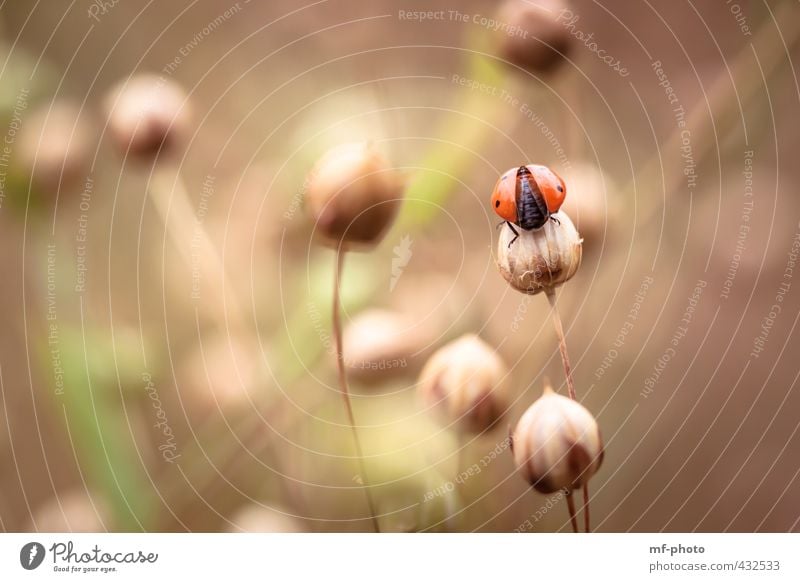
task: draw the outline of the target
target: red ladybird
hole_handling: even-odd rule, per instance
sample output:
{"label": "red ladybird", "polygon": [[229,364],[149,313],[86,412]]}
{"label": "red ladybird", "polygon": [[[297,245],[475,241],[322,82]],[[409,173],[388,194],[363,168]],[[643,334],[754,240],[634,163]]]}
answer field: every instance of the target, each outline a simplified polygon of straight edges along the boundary
{"label": "red ladybird", "polygon": [[510,169],[500,177],[492,193],[492,205],[496,213],[508,224],[515,236],[509,245],[513,243],[519,235],[513,224],[525,230],[534,230],[542,227],[550,219],[558,221],[551,215],[558,211],[567,195],[564,180],[546,166],[531,164]]}

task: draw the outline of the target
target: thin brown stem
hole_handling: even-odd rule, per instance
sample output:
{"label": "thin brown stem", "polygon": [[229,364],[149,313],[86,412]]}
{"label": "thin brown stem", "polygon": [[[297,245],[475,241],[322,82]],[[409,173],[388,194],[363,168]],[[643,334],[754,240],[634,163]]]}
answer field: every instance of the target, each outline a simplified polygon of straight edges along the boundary
{"label": "thin brown stem", "polygon": [[568,492],[566,496],[567,498],[567,503],[570,516],[570,520],[574,533],[579,533],[578,522],[577,522],[575,505],[573,497],[573,492]]}
{"label": "thin brown stem", "polygon": [[552,318],[555,330],[559,343],[559,349],[565,373],[569,396],[572,400],[576,400],[576,396],[566,344],[562,323],[556,304],[555,290],[550,287],[545,287],[545,293],[551,306]]}
{"label": "thin brown stem", "polygon": [[350,399],[343,350],[341,316],[340,283],[344,262],[345,250],[339,247],[336,252],[336,264],[334,276],[333,308],[332,323],[337,355],[337,363],[339,387],[343,398],[348,419],[354,440],[360,473],[371,517],[375,532],[380,533],[380,529],[364,462],[364,457],[355,421]]}
{"label": "thin brown stem", "polygon": [[588,481],[583,488],[583,497],[584,525],[586,533],[590,533],[591,530],[590,525],[589,494],[588,487]]}

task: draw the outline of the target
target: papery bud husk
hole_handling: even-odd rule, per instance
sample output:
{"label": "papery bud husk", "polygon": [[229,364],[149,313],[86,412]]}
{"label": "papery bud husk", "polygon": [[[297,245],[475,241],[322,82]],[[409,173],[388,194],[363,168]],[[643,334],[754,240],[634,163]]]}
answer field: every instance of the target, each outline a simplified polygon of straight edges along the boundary
{"label": "papery bud husk", "polygon": [[507,0],[498,11],[497,21],[507,25],[494,32],[498,45],[498,53],[501,58],[525,70],[535,74],[547,73],[555,69],[565,61],[565,56],[572,45],[570,33],[565,26],[558,21],[558,16],[566,7],[565,0],[539,0],[535,3],[530,3],[523,0]]}
{"label": "papery bud husk", "polygon": [[509,388],[510,379],[508,370],[504,362],[494,350],[474,334],[467,334],[436,351],[424,367],[419,379],[418,390],[421,399],[425,406],[437,410],[447,422],[453,423],[461,430],[473,433],[480,433],[493,427],[508,408]]}
{"label": "papery bud husk", "polygon": [[548,288],[555,288],[572,278],[580,266],[582,255],[582,240],[569,217],[563,211],[552,215],[557,220],[549,220],[541,228],[527,231],[515,226],[520,237],[509,246],[515,235],[507,225],[502,226],[498,242],[497,257],[497,265],[501,274],[512,287],[521,292],[532,295],[536,294]]}
{"label": "papery bud husk", "polygon": [[380,241],[392,223],[400,207],[402,195],[402,184],[397,175],[372,143],[361,142],[342,144],[327,152],[314,167],[307,181],[307,187],[304,198],[305,208],[326,244],[357,250],[372,247]]}
{"label": "papery bud husk", "polygon": [[543,394],[523,415],[513,432],[513,452],[515,463],[525,479],[539,492],[550,493],[560,490],[573,490],[582,487],[600,468],[604,453],[602,440],[597,423],[592,414],[579,403],[556,393],[546,386]]}
{"label": "papery bud husk", "polygon": [[379,380],[407,373],[426,350],[432,335],[428,325],[417,323],[398,312],[381,309],[369,309],[358,314],[345,328],[343,338],[345,361],[350,377],[363,380]]}
{"label": "papery bud husk", "polygon": [[241,508],[229,518],[228,532],[261,533],[301,533],[307,531],[302,521],[291,515],[289,511],[283,508],[252,503]]}
{"label": "papery bud husk", "polygon": [[110,134],[117,148],[123,153],[129,153],[134,157],[149,158],[160,152],[168,153],[188,136],[190,117],[190,109],[187,103],[187,96],[182,87],[172,80],[148,73],[143,73],[122,81],[110,91],[105,101]]}

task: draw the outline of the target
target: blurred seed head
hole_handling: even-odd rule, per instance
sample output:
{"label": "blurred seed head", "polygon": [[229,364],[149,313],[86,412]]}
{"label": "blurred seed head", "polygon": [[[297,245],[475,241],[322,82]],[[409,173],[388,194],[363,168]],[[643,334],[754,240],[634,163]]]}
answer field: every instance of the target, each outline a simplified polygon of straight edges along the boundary
{"label": "blurred seed head", "polygon": [[567,5],[566,0],[537,0],[535,4],[522,0],[506,0],[498,11],[497,20],[508,25],[506,29],[502,28],[495,32],[500,57],[534,74],[549,72],[562,63],[571,45],[569,31],[557,20],[558,16]]}
{"label": "blurred seed head", "polygon": [[426,348],[431,338],[431,334],[412,320],[397,312],[381,309],[369,309],[357,315],[344,330],[343,339],[345,362],[351,377],[364,380],[377,380],[404,374],[408,372],[413,363]]}
{"label": "blurred seed head", "polygon": [[592,244],[599,244],[603,239],[607,226],[612,224],[616,218],[618,208],[615,199],[610,195],[617,191],[609,177],[604,176],[600,168],[594,164],[584,163],[575,164],[566,172],[564,177],[569,187],[569,194],[566,198],[561,210],[575,218],[575,223],[581,235]]}
{"label": "blurred seed head", "polygon": [[539,492],[550,493],[563,489],[572,490],[582,487],[599,469],[603,459],[603,443],[596,421],[590,412],[579,403],[553,392],[547,385],[543,394],[523,415],[513,432],[513,452],[515,463],[525,479]]}
{"label": "blurred seed head", "polygon": [[501,418],[508,405],[510,379],[506,365],[494,350],[474,334],[467,334],[441,348],[433,354],[423,369],[418,382],[419,395],[425,406],[436,409],[447,422],[455,423],[460,430],[476,433],[489,429]]}
{"label": "blurred seed head", "polygon": [[289,514],[287,510],[277,507],[252,504],[243,507],[228,519],[231,523],[228,528],[228,532],[261,533],[298,533],[306,531],[301,521]]}
{"label": "blurred seed head", "polygon": [[35,510],[33,521],[30,525],[31,531],[64,533],[68,532],[81,533],[104,532],[109,528],[110,524],[105,503],[96,497],[92,497],[84,490],[73,490],[61,494],[48,500]]}
{"label": "blurred seed head", "polygon": [[90,164],[92,135],[92,131],[86,120],[82,118],[79,106],[71,102],[59,100],[39,107],[32,111],[26,119],[19,142],[19,155],[21,169],[32,179],[34,187],[49,196],[57,193],[60,186],[65,189],[69,189],[83,182]]}
{"label": "blurred seed head", "polygon": [[264,380],[261,364],[263,357],[254,342],[250,343],[239,337],[219,335],[202,339],[202,345],[193,350],[179,367],[177,375],[177,387],[186,406],[202,414],[217,410],[228,412],[244,409],[250,406],[260,385]]}
{"label": "blurred seed head", "polygon": [[317,162],[308,179],[304,202],[309,216],[315,221],[317,229],[327,243],[335,246],[341,244],[350,249],[369,248],[379,242],[395,218],[401,202],[402,188],[397,174],[392,171],[387,160],[370,143],[358,142],[344,144],[330,150]]}
{"label": "blurred seed head", "polygon": [[189,130],[190,112],[185,91],[174,81],[153,74],[145,73],[123,80],[110,91],[105,101],[109,129],[116,147],[123,153],[128,152],[135,157],[146,158],[154,156],[161,151],[167,153],[186,137]]}
{"label": "blurred seed head", "polygon": [[582,253],[582,240],[570,219],[564,211],[553,215],[557,220],[548,220],[544,226],[538,229],[528,231],[518,228],[519,238],[509,246],[515,235],[510,228],[503,226],[498,240],[497,265],[501,274],[512,287],[521,292],[533,295],[547,288],[557,287],[573,277],[581,263]]}

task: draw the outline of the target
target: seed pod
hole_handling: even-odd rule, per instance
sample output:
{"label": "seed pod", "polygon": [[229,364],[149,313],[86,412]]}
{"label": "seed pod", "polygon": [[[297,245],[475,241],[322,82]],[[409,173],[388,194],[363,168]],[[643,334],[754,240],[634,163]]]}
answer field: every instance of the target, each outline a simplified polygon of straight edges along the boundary
{"label": "seed pod", "polygon": [[301,521],[289,514],[287,510],[281,508],[251,504],[240,509],[230,519],[229,532],[262,533],[298,533],[306,531]]}
{"label": "seed pod", "polygon": [[161,151],[168,152],[188,134],[190,113],[186,93],[176,82],[153,74],[141,74],[122,81],[110,91],[105,103],[108,117],[108,126],[116,147],[123,153],[128,152],[132,155],[142,158],[148,158],[156,155]]}
{"label": "seed pod", "polygon": [[30,113],[24,124],[19,146],[20,152],[20,165],[32,180],[35,187],[47,196],[56,194],[60,186],[68,189],[82,182],[89,167],[91,132],[85,120],[81,118],[81,109],[69,101],[57,101],[40,107]]}
{"label": "seed pod", "polygon": [[36,510],[30,527],[32,531],[60,533],[89,533],[106,531],[110,526],[105,503],[95,497],[91,497],[85,490],[75,490],[60,494],[56,497],[49,499]]}
{"label": "seed pod", "polygon": [[508,406],[509,372],[499,355],[489,346],[474,334],[468,334],[437,350],[425,365],[419,379],[418,390],[422,401],[426,407],[437,409],[447,422],[454,423],[460,430],[477,433],[490,429],[501,418]]}
{"label": "seed pod", "polygon": [[379,242],[392,222],[400,206],[402,190],[399,180],[384,157],[369,143],[347,143],[332,149],[322,157],[310,174],[304,200],[306,209],[325,241],[335,246],[341,244],[348,248],[371,247]]}
{"label": "seed pod", "polygon": [[607,228],[606,223],[611,224],[616,218],[618,206],[610,194],[618,190],[602,172],[600,168],[593,164],[583,163],[574,165],[565,173],[565,179],[569,185],[569,194],[566,198],[561,210],[567,213],[575,219],[575,223],[582,237],[594,245],[601,242]]}
{"label": "seed pod", "polygon": [[420,352],[424,351],[431,336],[428,326],[416,325],[414,321],[390,310],[370,309],[358,314],[345,329],[343,339],[345,362],[351,376],[366,380],[371,380],[389,377],[407,372],[413,364],[410,360],[419,358]]}
{"label": "seed pod", "polygon": [[574,276],[581,262],[582,252],[582,240],[569,217],[563,211],[553,215],[556,220],[548,220],[544,226],[538,229],[526,231],[518,228],[519,238],[511,244],[515,234],[506,226],[502,227],[498,242],[497,266],[501,274],[512,287],[521,292],[533,295],[545,289],[559,286]]}
{"label": "seed pod", "polygon": [[548,72],[556,68],[564,59],[563,55],[569,51],[571,45],[569,32],[558,19],[565,9],[567,3],[563,0],[538,0],[536,4],[529,3],[523,0],[507,0],[498,12],[497,21],[506,24],[495,32],[500,57],[534,74]]}
{"label": "seed pod", "polygon": [[539,492],[550,493],[563,489],[572,490],[582,487],[599,469],[604,455],[602,440],[596,420],[588,410],[577,402],[553,392],[547,385],[543,394],[523,415],[513,432],[513,452],[516,465],[528,482]]}

